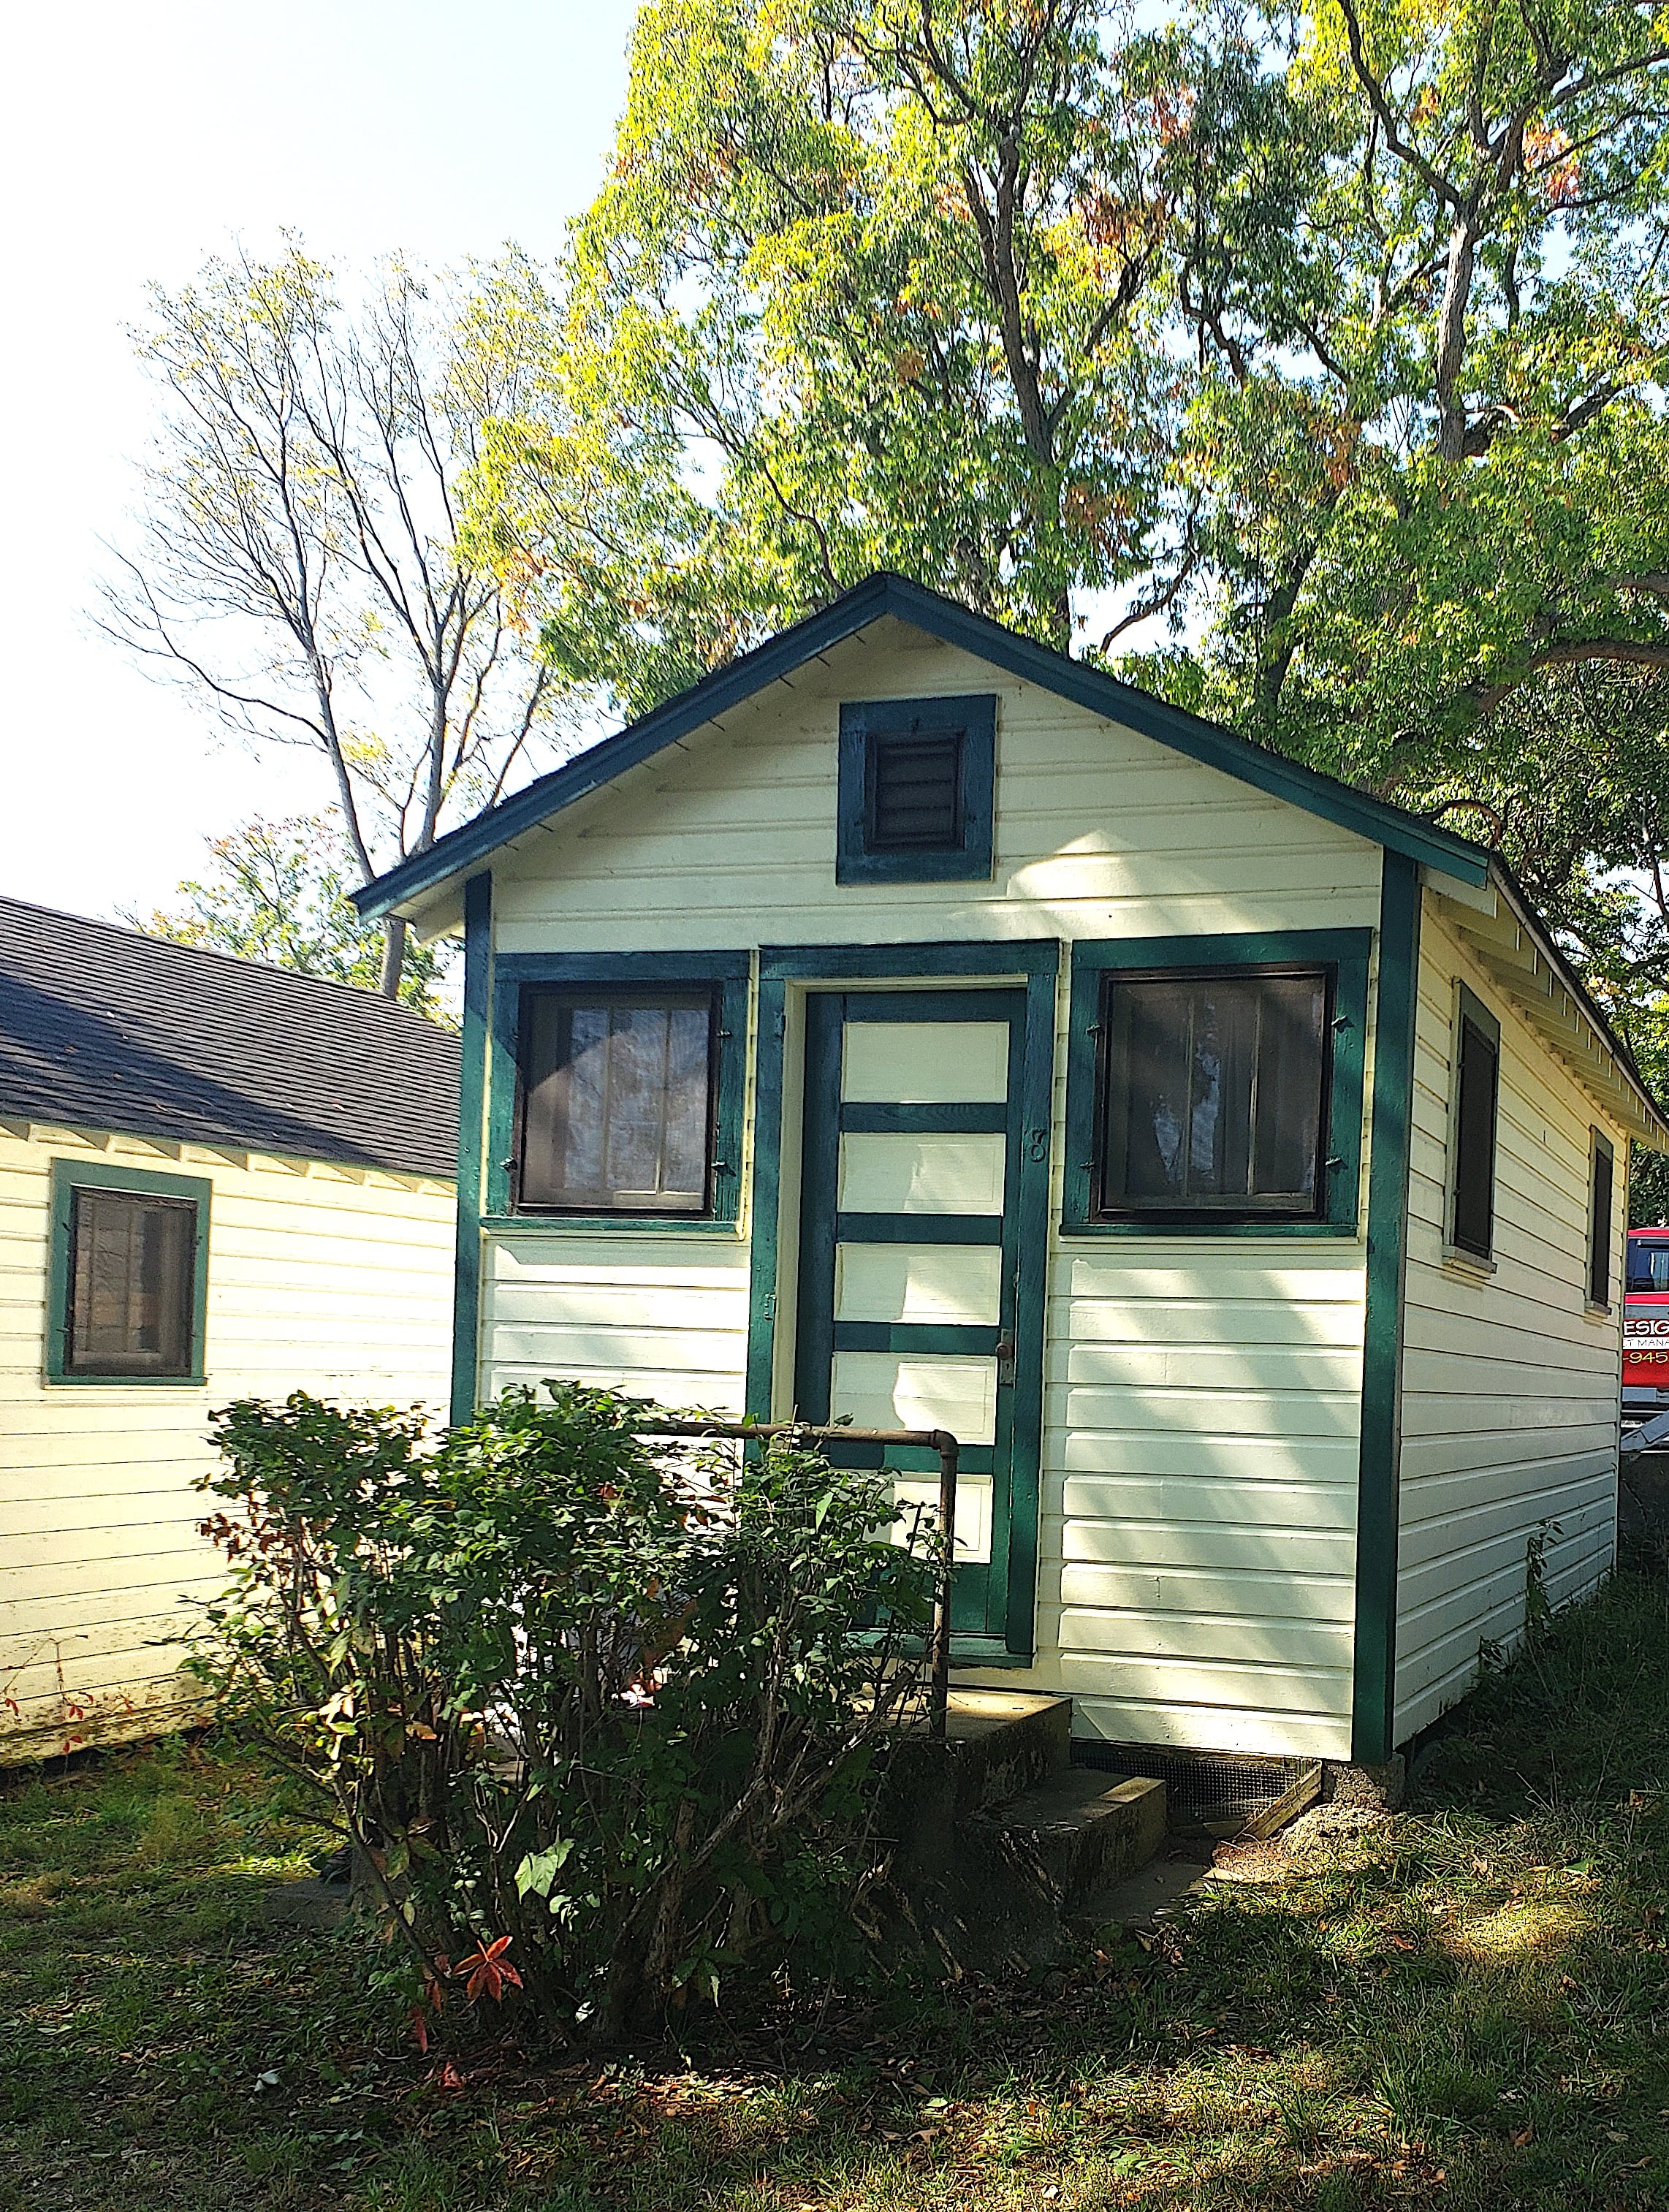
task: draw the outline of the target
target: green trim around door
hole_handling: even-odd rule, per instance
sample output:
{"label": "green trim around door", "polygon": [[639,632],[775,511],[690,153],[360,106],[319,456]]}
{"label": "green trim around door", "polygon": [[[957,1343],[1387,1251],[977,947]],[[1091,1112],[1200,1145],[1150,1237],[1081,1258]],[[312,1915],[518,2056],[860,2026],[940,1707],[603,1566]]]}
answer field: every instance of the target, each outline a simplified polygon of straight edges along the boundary
{"label": "green trim around door", "polygon": [[[43,1364],[46,1381],[56,1386],[137,1388],[146,1390],[202,1387],[206,1382],[205,1340],[212,1181],[106,1162],[90,1163],[58,1156],[52,1158],[47,1304]],[[190,1372],[179,1375],[96,1375],[66,1372],[65,1354],[70,1322],[71,1231],[74,1194],[78,1187],[187,1200],[196,1206]]]}
{"label": "green trim around door", "polygon": [[1400,1381],[1405,1261],[1418,971],[1421,891],[1418,864],[1388,850],[1384,854],[1372,1109],[1356,1549],[1351,1759],[1358,1763],[1381,1763],[1393,1753],[1398,1576]]}
{"label": "green trim around door", "polygon": [[456,1425],[470,1419],[477,1401],[481,1281],[483,1255],[481,1220],[483,1199],[482,1170],[489,1022],[492,987],[492,878],[488,872],[470,877],[464,886],[464,969],[458,1163],[451,1420]]}
{"label": "green trim around door", "polygon": [[[1373,933],[1363,929],[1259,933],[1075,942],[1071,948],[1071,979],[1067,1047],[1066,1143],[1061,1226],[1064,1234],[1090,1237],[1277,1239],[1356,1237],[1359,1233],[1360,1180],[1369,969]],[[1293,1222],[1256,1219],[1094,1218],[1092,1200],[1096,1142],[1098,1047],[1103,978],[1109,972],[1287,966],[1332,969],[1334,976],[1332,1047],[1328,1084],[1327,1200],[1325,1218]]]}
{"label": "green trim around door", "polygon": [[[787,1000],[790,986],[847,983],[895,982],[901,994],[949,976],[976,977],[992,987],[945,993],[934,1002],[938,1018],[955,1019],[998,996],[1017,1018],[1011,1077],[1015,1187],[1011,1230],[1005,1238],[1002,1221],[933,1216],[864,1217],[863,1234],[871,1240],[925,1241],[942,1218],[947,1240],[1010,1243],[1013,1261],[1011,1324],[1016,1351],[1016,1385],[1005,1392],[1010,1497],[1004,1560],[993,1559],[976,1622],[970,1617],[971,1588],[958,1607],[956,1657],[959,1665],[1026,1665],[1034,1651],[1049,1204],[1049,1145],[1059,945],[1052,939],[972,944],[765,949],[761,963],[753,1183],[750,1205],[752,1252],[747,1406],[751,1418],[765,1419],[790,1409],[774,1404]],[[834,1212],[834,1146],[814,1148],[802,1164],[802,1206],[822,1206],[837,1238],[845,1218]],[[823,1061],[838,1050],[839,1019],[807,1020],[806,1098],[839,1085]],[[841,1126],[927,1127],[938,1115],[960,1123],[966,1109],[888,1109],[837,1108]],[[998,1452],[992,1447],[970,1447],[962,1457],[968,1474],[994,1473]],[[904,1472],[931,1472],[931,1455],[895,1450],[887,1460]],[[894,993],[853,992],[877,1018]],[[832,1346],[835,1334],[832,1311],[821,1316]]]}

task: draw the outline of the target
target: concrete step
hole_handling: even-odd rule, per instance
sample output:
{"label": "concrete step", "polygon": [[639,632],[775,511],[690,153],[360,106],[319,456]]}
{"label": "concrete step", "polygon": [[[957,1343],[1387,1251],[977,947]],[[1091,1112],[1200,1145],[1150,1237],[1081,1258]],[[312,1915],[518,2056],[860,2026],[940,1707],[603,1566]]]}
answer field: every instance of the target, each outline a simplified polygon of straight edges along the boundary
{"label": "concrete step", "polygon": [[959,1823],[988,1808],[1017,1797],[1053,1774],[1069,1771],[1071,1698],[993,1690],[965,1688],[951,1690],[944,1741],[913,1734],[896,1742],[888,1763],[886,1792],[881,1810],[881,1830],[897,1842],[900,1869],[909,1880],[945,1873],[952,1863]]}
{"label": "concrete step", "polygon": [[1164,1783],[1144,1777],[1120,1780],[1093,1769],[1068,1769],[1055,1772],[1007,1802],[984,1811],[968,1824],[991,1831],[998,1855],[1014,1880],[1038,1890],[1064,1917],[1095,1913],[1109,1893],[1149,1862],[1164,1840],[1167,1827]]}
{"label": "concrete step", "polygon": [[946,1730],[956,1774],[955,1813],[959,1815],[1008,1802],[1069,1767],[1071,1705],[1071,1698],[965,1686],[950,1690]]}

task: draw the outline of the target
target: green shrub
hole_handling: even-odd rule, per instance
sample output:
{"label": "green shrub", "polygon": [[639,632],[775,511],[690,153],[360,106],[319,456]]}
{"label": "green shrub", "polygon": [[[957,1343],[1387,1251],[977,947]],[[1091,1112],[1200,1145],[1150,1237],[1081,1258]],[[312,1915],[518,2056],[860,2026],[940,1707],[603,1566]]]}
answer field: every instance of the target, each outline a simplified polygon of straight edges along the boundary
{"label": "green shrub", "polygon": [[204,1485],[223,1504],[203,1525],[233,1564],[233,1587],[210,1610],[192,1662],[222,1711],[319,1791],[352,1844],[361,1885],[384,1914],[419,2031],[446,2001],[518,2000],[571,2031],[610,2039],[700,1990],[713,1999],[732,1968],[822,1972],[841,1963],[865,1863],[861,1784],[915,1694],[901,1647],[926,1628],[934,1570],[926,1545],[890,1541],[890,1478],[834,1470],[796,1438],[736,1448],[656,1443],[652,1407],[604,1390],[548,1383],[549,1403],[518,1390],[426,1449],[420,1414],[332,1408],[298,1393],[282,1406],[246,1400],[215,1416],[228,1471]]}

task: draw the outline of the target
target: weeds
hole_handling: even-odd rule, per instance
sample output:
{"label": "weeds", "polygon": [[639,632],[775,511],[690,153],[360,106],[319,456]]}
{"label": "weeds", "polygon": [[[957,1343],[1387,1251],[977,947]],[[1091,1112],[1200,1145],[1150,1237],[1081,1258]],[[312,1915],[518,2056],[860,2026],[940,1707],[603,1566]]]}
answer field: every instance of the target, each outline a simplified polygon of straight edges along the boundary
{"label": "weeds", "polygon": [[701,2043],[553,2066],[501,2040],[414,2053],[363,1995],[366,1936],[285,1935],[267,1924],[263,1898],[275,1875],[305,1871],[314,1832],[235,1748],[169,1747],[15,1784],[0,1806],[0,2203],[78,2212],[1241,2212],[1251,2206],[1334,2212],[1433,2206],[1454,2212],[1630,2212],[1669,2206],[1669,1595],[1660,1581],[1625,1575],[1593,1605],[1548,1624],[1536,1656],[1490,1680],[1428,1762],[1411,1814],[1271,1888],[1210,1888],[1180,1918],[1176,1942],[1150,1953],[1110,1934],[1047,1985],[894,1987],[859,2011],[790,2006],[751,2024],[722,2018]]}

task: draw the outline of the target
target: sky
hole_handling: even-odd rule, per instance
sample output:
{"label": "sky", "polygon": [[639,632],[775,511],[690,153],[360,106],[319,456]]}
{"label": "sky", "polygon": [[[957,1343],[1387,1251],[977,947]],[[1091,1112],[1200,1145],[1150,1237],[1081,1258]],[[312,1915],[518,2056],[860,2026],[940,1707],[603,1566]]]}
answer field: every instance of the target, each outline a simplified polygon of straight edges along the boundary
{"label": "sky", "polygon": [[322,764],[242,750],[179,689],[149,679],[89,623],[106,540],[120,540],[156,404],[125,333],[143,314],[148,282],[175,287],[235,239],[258,255],[297,230],[317,257],[349,270],[396,248],[436,264],[517,244],[549,258],[595,191],[625,92],[631,0],[297,0],[269,10],[220,0],[85,0],[76,7],[20,11],[6,37],[10,94],[0,156],[0,296],[12,303],[0,354],[0,418],[8,423],[0,570],[8,647],[0,708],[0,892],[94,915],[149,911],[204,863],[204,841],[254,816],[313,811],[330,801]]}

